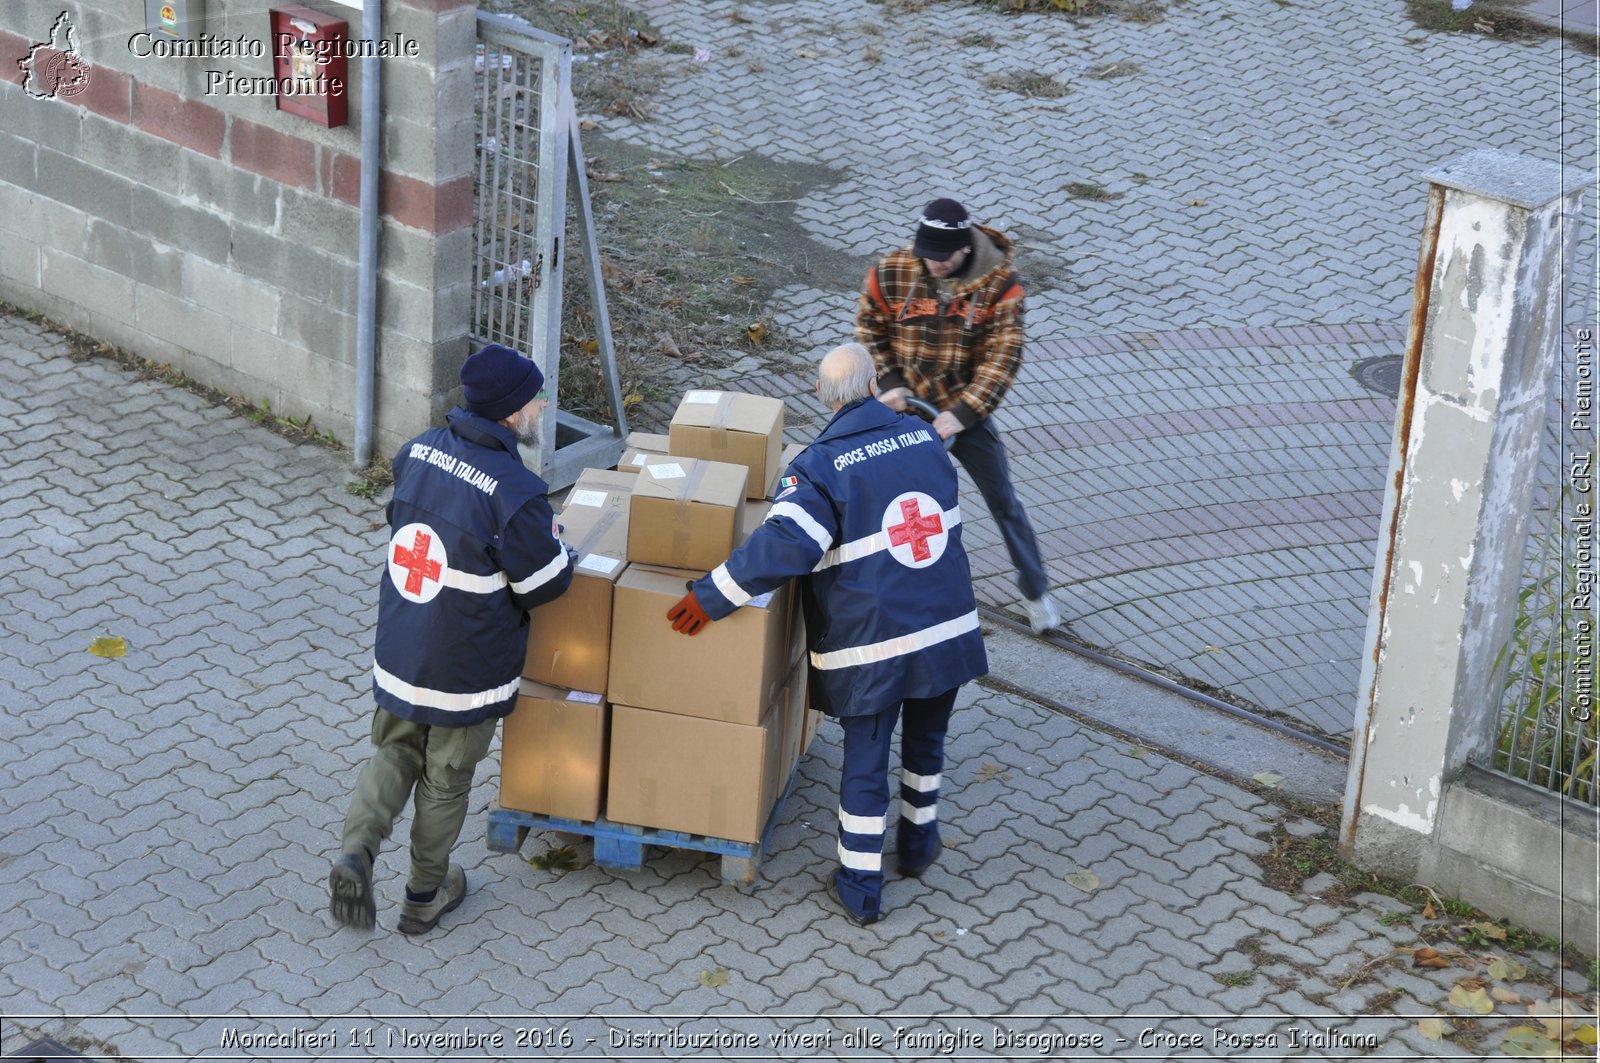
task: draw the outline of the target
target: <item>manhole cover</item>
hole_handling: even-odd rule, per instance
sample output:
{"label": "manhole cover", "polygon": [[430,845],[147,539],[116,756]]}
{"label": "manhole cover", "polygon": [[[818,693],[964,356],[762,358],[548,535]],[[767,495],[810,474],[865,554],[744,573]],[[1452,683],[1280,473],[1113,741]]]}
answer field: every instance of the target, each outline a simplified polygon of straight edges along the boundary
{"label": "manhole cover", "polygon": [[1356,381],[1367,389],[1393,398],[1398,396],[1403,358],[1396,356],[1381,356],[1365,359],[1355,364],[1351,371]]}

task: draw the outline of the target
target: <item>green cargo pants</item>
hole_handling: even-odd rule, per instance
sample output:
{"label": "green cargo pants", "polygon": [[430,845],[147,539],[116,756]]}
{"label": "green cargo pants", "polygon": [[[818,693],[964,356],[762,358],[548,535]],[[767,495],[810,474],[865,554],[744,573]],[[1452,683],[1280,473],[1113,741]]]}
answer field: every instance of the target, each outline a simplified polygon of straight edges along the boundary
{"label": "green cargo pants", "polygon": [[381,842],[390,836],[395,821],[415,789],[408,889],[422,895],[434,890],[445,878],[451,851],[463,826],[476,765],[488,752],[498,720],[492,719],[464,728],[422,725],[406,721],[381,708],[375,708],[372,726],[373,753],[358,778],[344,825],[342,849],[345,853],[366,851],[376,857]]}

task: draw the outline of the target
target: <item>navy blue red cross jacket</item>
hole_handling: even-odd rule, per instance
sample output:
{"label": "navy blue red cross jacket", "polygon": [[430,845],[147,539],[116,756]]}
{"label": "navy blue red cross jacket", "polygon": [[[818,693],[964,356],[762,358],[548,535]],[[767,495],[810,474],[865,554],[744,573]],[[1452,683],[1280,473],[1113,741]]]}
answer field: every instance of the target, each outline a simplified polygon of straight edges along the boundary
{"label": "navy blue red cross jacket", "polygon": [[572,579],[568,550],[552,533],[553,518],[544,481],[524,466],[517,452],[515,434],[504,426],[458,407],[449,413],[447,427],[431,429],[402,447],[393,462],[395,486],[387,511],[391,532],[380,596],[373,679],[374,696],[382,708],[406,720],[428,725],[467,726],[507,715],[514,706],[527,645],[527,611],[564,593]]}
{"label": "navy blue red cross jacket", "polygon": [[800,577],[810,659],[812,705],[834,716],[874,715],[909,697],[934,697],[988,671],[967,557],[962,546],[957,476],[948,455],[924,420],[895,412],[875,399],[864,399],[843,407],[812,445],[790,464],[767,520],[725,562],[692,586],[708,616],[717,619],[791,578]]}

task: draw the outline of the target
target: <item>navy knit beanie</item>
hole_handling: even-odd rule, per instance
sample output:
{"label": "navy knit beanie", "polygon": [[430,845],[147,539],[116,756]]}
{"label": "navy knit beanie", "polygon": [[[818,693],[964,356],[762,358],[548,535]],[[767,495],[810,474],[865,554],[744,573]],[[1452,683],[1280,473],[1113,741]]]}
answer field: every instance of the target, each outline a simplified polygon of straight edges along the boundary
{"label": "navy knit beanie", "polygon": [[465,390],[465,401],[474,413],[498,422],[521,409],[543,388],[544,378],[536,364],[510,348],[496,344],[489,344],[467,358],[461,369],[460,378]]}

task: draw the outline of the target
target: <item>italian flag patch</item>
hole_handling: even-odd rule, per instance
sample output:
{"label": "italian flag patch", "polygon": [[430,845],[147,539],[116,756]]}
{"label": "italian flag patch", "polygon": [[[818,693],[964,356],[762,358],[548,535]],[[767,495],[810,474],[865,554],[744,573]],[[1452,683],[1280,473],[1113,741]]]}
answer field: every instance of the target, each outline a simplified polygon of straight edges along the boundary
{"label": "italian flag patch", "polygon": [[793,476],[789,476],[781,479],[779,483],[779,489],[795,488],[798,484],[798,478]]}

